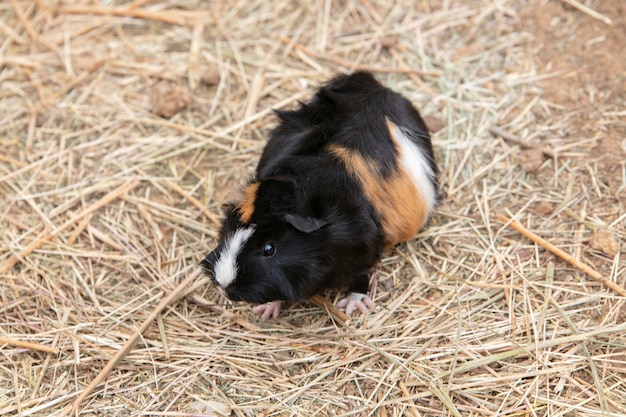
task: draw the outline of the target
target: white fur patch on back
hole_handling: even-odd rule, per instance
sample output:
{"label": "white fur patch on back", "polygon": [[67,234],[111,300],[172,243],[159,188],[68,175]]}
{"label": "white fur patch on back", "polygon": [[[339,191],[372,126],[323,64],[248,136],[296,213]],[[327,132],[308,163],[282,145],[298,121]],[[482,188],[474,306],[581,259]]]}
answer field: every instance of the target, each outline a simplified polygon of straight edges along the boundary
{"label": "white fur patch on back", "polygon": [[400,147],[401,159],[400,163],[412,179],[417,190],[422,195],[430,213],[434,207],[436,202],[436,190],[432,178],[434,175],[428,158],[420,148],[414,143],[406,132],[388,119],[386,120],[391,133]]}
{"label": "white fur patch on back", "polygon": [[235,279],[237,275],[238,266],[236,262],[238,256],[243,246],[253,233],[256,228],[253,227],[244,228],[238,229],[230,236],[226,240],[224,249],[221,253],[219,258],[215,264],[214,270],[216,282],[224,289],[228,287]]}

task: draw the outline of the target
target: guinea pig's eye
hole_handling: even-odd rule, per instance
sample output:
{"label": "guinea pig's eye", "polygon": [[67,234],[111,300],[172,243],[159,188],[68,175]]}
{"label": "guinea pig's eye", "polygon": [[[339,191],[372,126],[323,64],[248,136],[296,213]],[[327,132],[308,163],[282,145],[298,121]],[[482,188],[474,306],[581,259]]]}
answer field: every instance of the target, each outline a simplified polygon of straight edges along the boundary
{"label": "guinea pig's eye", "polygon": [[269,242],[265,244],[262,249],[262,253],[264,257],[269,257],[274,255],[276,250],[275,246],[273,243]]}

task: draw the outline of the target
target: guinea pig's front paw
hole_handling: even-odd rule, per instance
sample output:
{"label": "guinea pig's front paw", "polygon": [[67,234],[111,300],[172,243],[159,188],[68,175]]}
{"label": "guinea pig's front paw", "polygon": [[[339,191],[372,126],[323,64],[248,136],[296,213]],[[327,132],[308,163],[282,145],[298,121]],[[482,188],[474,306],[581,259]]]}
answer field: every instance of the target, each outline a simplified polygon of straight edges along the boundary
{"label": "guinea pig's front paw", "polygon": [[352,312],[356,309],[367,315],[374,306],[374,302],[370,298],[368,295],[356,292],[352,292],[349,296],[339,301],[336,305],[336,307],[341,308],[345,308],[347,316],[351,316]]}
{"label": "guinea pig's front paw", "polygon": [[280,313],[281,301],[274,301],[263,304],[257,306],[252,309],[253,314],[261,316],[261,320],[265,321],[271,317],[277,319]]}

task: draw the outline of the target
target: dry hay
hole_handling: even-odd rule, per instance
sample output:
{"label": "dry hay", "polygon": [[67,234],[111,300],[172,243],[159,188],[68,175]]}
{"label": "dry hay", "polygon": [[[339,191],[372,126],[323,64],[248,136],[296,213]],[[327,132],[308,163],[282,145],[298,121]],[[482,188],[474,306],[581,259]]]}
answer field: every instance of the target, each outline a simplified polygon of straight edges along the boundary
{"label": "dry hay", "polygon": [[[620,16],[589,15],[600,2],[580,2],[538,1],[399,1],[367,0],[298,2],[253,0],[197,2],[147,0],[67,2],[13,0],[0,3],[0,298],[0,415],[35,416],[66,415],[77,402],[75,414],[168,416],[229,414],[234,416],[323,415],[427,416],[432,415],[624,415],[626,392],[626,299],[504,224],[496,215],[504,213],[623,289],[626,282],[626,169],[623,156],[624,93],[604,94],[600,83],[573,93],[588,106],[575,109],[555,102],[545,91],[575,84],[579,75],[551,66],[542,55],[539,30],[573,30],[584,21],[603,33],[588,46],[599,49]],[[379,265],[375,312],[346,324],[309,302],[290,306],[279,321],[259,322],[245,305],[231,305],[202,279],[194,277],[193,293],[157,310],[157,304],[193,271],[198,261],[214,244],[221,197],[241,184],[252,171],[273,122],[271,107],[292,107],[333,74],[358,68],[374,70],[383,82],[406,95],[421,109],[432,129],[446,198],[429,228],[417,239],[392,250]],[[146,324],[137,344],[119,362],[111,359]],[[528,29],[532,18],[557,20],[553,28]],[[107,363],[112,370],[104,382],[85,392]],[[611,166],[598,152],[608,143],[614,145]],[[603,232],[604,245],[588,243],[592,233]]]}

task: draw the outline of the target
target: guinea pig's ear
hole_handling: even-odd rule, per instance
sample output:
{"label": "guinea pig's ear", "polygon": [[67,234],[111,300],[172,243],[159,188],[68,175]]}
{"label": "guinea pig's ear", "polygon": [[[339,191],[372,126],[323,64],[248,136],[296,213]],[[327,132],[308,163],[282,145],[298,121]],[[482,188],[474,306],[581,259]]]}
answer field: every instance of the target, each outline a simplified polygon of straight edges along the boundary
{"label": "guinea pig's ear", "polygon": [[300,216],[302,215],[288,213],[284,215],[284,219],[295,228],[300,231],[306,233],[311,233],[318,230],[329,223],[323,220],[308,216]]}

